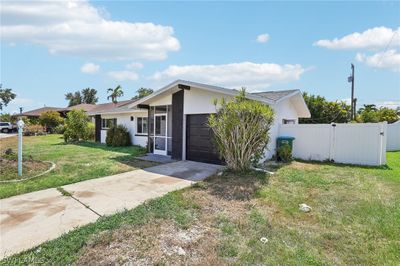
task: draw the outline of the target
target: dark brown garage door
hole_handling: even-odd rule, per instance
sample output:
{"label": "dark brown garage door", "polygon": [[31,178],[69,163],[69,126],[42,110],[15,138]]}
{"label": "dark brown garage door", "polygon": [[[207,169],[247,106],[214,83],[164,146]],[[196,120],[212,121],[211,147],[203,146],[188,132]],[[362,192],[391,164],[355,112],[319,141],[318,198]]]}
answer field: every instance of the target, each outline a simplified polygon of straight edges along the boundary
{"label": "dark brown garage door", "polygon": [[209,114],[198,114],[194,115],[187,115],[187,119],[186,121],[187,127],[187,131],[186,135],[187,139],[186,148],[186,156],[187,160],[197,161],[201,162],[218,164],[222,164],[217,151],[214,146],[213,137],[213,132],[207,125],[208,118]]}

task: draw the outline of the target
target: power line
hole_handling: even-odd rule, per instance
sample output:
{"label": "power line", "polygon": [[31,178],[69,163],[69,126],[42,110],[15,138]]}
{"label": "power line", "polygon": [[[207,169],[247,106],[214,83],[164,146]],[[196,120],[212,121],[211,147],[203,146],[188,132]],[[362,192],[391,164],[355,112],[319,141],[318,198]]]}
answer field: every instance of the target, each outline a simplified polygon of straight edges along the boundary
{"label": "power line", "polygon": [[399,31],[400,30],[396,30],[396,32],[395,30],[390,40],[386,46],[383,53],[382,54],[379,61],[377,65],[379,67],[380,64],[383,58],[383,57],[391,43],[396,35]]}

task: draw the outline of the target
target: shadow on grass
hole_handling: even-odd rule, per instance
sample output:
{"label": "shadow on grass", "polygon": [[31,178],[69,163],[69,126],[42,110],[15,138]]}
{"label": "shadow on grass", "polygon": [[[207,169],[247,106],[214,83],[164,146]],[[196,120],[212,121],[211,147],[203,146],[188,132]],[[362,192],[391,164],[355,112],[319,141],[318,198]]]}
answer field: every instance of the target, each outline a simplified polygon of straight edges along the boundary
{"label": "shadow on grass", "polygon": [[210,190],[211,194],[225,200],[235,200],[246,201],[251,199],[255,197],[257,191],[264,185],[268,184],[269,178],[267,173],[255,171],[237,172],[226,170],[221,176],[215,175],[207,179],[204,183]]}
{"label": "shadow on grass", "polygon": [[129,155],[125,155],[121,156],[116,156],[109,159],[111,159],[128,166],[141,169],[155,166],[160,165],[160,163],[148,161],[140,160],[135,158],[135,156]]}
{"label": "shadow on grass", "polygon": [[90,141],[80,141],[76,142],[71,142],[67,143],[63,142],[54,144],[51,145],[60,146],[69,145],[73,145],[90,148],[100,149],[104,151],[108,151],[115,152],[130,154],[130,155],[137,156],[142,155],[146,153],[146,149],[142,147],[135,145],[119,147],[111,147],[101,143]]}

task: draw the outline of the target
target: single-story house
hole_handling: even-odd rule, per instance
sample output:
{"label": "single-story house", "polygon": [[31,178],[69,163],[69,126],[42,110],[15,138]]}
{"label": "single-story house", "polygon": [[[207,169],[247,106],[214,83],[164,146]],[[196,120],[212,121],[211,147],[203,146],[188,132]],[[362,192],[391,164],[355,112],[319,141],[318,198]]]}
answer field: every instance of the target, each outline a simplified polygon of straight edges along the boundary
{"label": "single-story house", "polygon": [[[115,124],[126,126],[131,135],[131,140],[133,144],[147,147],[148,152],[161,155],[166,155],[178,160],[189,160],[213,163],[219,163],[220,159],[212,141],[212,131],[207,125],[207,117],[212,113],[216,113],[216,107],[213,100],[224,98],[228,100],[238,94],[237,90],[182,80],[176,80],[146,97],[123,104],[117,107],[105,110],[93,110],[87,113],[95,117],[96,133],[96,141],[104,143],[108,128]],[[270,131],[271,140],[265,153],[265,158],[270,158],[275,152],[276,140],[279,124],[298,124],[298,118],[306,118],[311,116],[300,90],[286,90],[284,91],[272,91],[252,93],[247,93],[246,97],[270,105],[275,111],[275,119]]]}

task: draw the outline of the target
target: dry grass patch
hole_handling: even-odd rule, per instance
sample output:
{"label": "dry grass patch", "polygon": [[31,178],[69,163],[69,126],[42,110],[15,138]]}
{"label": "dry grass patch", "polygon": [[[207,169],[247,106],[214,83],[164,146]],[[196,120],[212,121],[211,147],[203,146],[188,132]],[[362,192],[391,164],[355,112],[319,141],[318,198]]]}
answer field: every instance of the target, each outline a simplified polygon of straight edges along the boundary
{"label": "dry grass patch", "polygon": [[214,176],[206,182],[200,182],[190,189],[183,191],[181,195],[181,201],[191,206],[190,208],[180,212],[171,219],[160,219],[147,224],[127,226],[111,231],[106,231],[90,239],[79,257],[77,264],[82,265],[107,265],[115,263],[120,264],[130,263],[137,265],[222,265],[232,263],[232,255],[236,255],[230,242],[234,240],[230,235],[235,229],[229,227],[237,223],[244,228],[249,226],[246,221],[253,207],[254,192],[267,181],[263,173],[260,179],[251,174],[241,175],[235,177],[233,173],[224,173],[224,176]]}
{"label": "dry grass patch", "polygon": [[0,158],[0,181],[4,181],[17,180],[29,178],[35,176],[44,172],[51,167],[51,163],[47,162],[37,161],[30,159],[24,160],[22,165],[23,175],[22,177],[18,176],[18,160],[11,160],[3,158]]}

